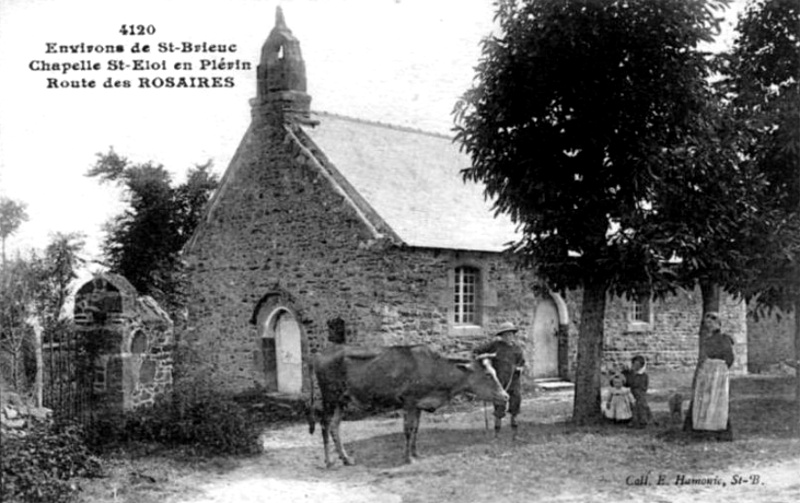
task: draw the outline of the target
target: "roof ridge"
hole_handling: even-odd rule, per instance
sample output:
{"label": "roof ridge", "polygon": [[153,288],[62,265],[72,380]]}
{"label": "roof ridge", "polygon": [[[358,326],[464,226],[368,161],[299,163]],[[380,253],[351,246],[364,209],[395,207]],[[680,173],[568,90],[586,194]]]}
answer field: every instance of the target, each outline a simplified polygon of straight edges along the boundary
{"label": "roof ridge", "polygon": [[442,133],[434,132],[412,127],[359,118],[331,112],[314,110],[312,113],[318,115],[332,117],[358,123],[382,127],[388,129],[406,132],[410,132],[444,139],[453,140],[455,137]]}

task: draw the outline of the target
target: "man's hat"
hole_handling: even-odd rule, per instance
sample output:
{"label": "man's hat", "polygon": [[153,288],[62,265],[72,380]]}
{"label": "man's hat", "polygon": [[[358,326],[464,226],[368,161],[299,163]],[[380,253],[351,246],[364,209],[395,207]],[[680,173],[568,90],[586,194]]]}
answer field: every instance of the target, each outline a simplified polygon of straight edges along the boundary
{"label": "man's hat", "polygon": [[505,322],[500,325],[499,329],[496,333],[495,335],[498,336],[511,332],[517,332],[519,329],[511,322]]}

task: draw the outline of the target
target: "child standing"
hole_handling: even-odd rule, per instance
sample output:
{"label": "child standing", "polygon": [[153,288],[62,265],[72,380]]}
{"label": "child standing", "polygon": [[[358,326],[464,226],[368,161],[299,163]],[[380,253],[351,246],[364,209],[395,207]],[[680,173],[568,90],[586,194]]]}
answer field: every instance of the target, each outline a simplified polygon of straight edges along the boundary
{"label": "child standing", "polygon": [[612,387],[610,391],[609,397],[603,409],[604,416],[618,423],[630,421],[633,415],[632,408],[635,404],[635,400],[630,388],[625,387],[626,381],[624,376],[620,373],[615,373],[612,377],[610,382]]}
{"label": "child standing", "polygon": [[632,419],[629,426],[636,428],[645,428],[652,420],[652,413],[649,407],[646,394],[649,386],[649,378],[646,372],[646,359],[641,355],[635,355],[631,361],[631,368],[626,376],[626,380],[634,398],[635,402],[632,412]]}

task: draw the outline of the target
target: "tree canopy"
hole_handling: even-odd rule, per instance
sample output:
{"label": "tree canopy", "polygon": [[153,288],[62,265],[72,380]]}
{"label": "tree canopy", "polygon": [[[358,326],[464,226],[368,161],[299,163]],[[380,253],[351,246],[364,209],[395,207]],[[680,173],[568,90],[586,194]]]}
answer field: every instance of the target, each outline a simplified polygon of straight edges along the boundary
{"label": "tree canopy", "polygon": [[36,310],[45,330],[55,329],[59,324],[62,318],[62,312],[71,291],[72,282],[78,278],[78,272],[86,263],[86,259],[82,256],[85,245],[84,235],[78,233],[56,233],[51,239],[45,250],[42,258],[38,259],[37,288],[35,299]]}
{"label": "tree canopy", "polygon": [[27,256],[19,254],[8,262],[0,272],[0,354],[0,359],[7,355],[11,358],[8,367],[3,370],[17,389],[22,389],[31,381],[20,372],[21,368],[30,369],[34,367],[32,352],[41,341],[35,337],[34,324],[41,325],[47,337],[60,330],[67,330],[69,324],[62,311],[69,295],[71,283],[77,276],[76,271],[85,260],[81,257],[83,242],[81,235],[56,233],[51,239],[42,256],[33,251]]}
{"label": "tree canopy", "polygon": [[104,253],[111,270],[124,276],[141,292],[169,305],[175,304],[180,293],[181,264],[179,254],[183,246],[191,236],[200,219],[203,208],[218,184],[217,176],[211,172],[211,162],[189,169],[184,183],[174,186],[171,174],[161,165],[150,162],[134,164],[111,149],[105,154],[99,154],[96,162],[86,175],[99,178],[102,182],[113,183],[123,188],[127,196],[129,207],[107,224]]}
{"label": "tree canopy", "polygon": [[503,35],[485,39],[475,86],[466,93],[457,114],[456,137],[474,161],[465,172],[465,179],[485,182],[487,194],[497,199],[497,208],[522,225],[524,237],[517,250],[528,255],[555,288],[575,288],[592,279],[625,291],[633,278],[645,279],[659,265],[657,249],[646,249],[636,235],[653,212],[651,203],[655,186],[661,183],[668,148],[682,144],[697,128],[698,116],[705,112],[709,70],[706,56],[695,48],[700,42],[710,41],[718,22],[712,8],[722,8],[726,2],[678,1],[645,2],[544,0],[499,2],[497,17]]}
{"label": "tree canopy", "polygon": [[759,203],[760,219],[763,225],[756,248],[751,253],[751,275],[745,278],[750,295],[757,295],[757,302],[766,307],[779,307],[790,311],[800,296],[800,178],[800,0],[757,0],[749,3],[737,26],[739,36],[730,55],[723,85],[730,98],[739,129],[747,132],[749,141],[742,150],[745,165],[762,177],[764,186]]}
{"label": "tree canopy", "polygon": [[[742,150],[742,164],[760,176],[763,181],[758,201],[759,223],[753,245],[748,251],[749,273],[740,278],[747,296],[755,299],[756,317],[778,307],[783,313],[794,311],[794,338],[795,352],[792,364],[800,370],[800,233],[800,0],[756,0],[749,3],[737,26],[739,36],[728,59],[722,86],[727,93],[738,128],[746,133],[748,141]],[[797,420],[794,425],[795,432],[800,434],[800,372],[796,384],[796,398]]]}
{"label": "tree canopy", "polygon": [[2,262],[4,266],[6,262],[6,242],[7,238],[16,232],[22,223],[29,218],[25,210],[27,206],[23,203],[4,197],[0,197],[0,241],[2,245]]}
{"label": "tree canopy", "polygon": [[472,166],[464,170],[464,179],[484,183],[487,194],[495,199],[497,211],[508,213],[521,227],[522,239],[513,247],[553,289],[584,289],[579,341],[574,420],[584,422],[599,418],[599,368],[602,352],[605,299],[606,293],[625,294],[666,291],[680,282],[669,264],[684,228],[664,226],[660,204],[668,205],[668,198],[660,197],[673,180],[671,176],[679,166],[690,170],[696,159],[675,153],[710,139],[708,116],[712,95],[708,80],[712,70],[708,55],[698,48],[701,42],[710,42],[718,29],[727,0],[667,0],[648,2],[576,0],[503,0],[498,2],[497,19],[501,34],[485,39],[475,81],[456,108],[456,139],[472,158]]}

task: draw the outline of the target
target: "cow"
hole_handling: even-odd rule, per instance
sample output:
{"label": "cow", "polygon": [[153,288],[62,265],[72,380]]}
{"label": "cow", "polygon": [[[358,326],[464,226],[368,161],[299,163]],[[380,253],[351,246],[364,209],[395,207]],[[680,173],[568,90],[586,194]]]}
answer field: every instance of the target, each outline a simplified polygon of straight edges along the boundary
{"label": "cow", "polygon": [[[405,463],[412,463],[418,456],[416,443],[421,411],[432,412],[457,395],[466,392],[474,393],[478,399],[495,402],[508,401],[508,395],[502,387],[490,362],[491,355],[481,355],[472,360],[458,360],[441,356],[424,345],[404,346],[393,346],[375,349],[367,349],[335,344],[312,357],[310,376],[315,375],[321,392],[322,409],[319,421],[321,426],[326,467],[332,467],[329,451],[329,437],[332,437],[338,454],[344,465],[351,465],[355,462],[346,452],[342,444],[339,430],[343,407],[351,400],[362,406],[387,410],[403,409],[404,413]],[[312,380],[309,425],[310,433],[314,433],[315,411]]]}

